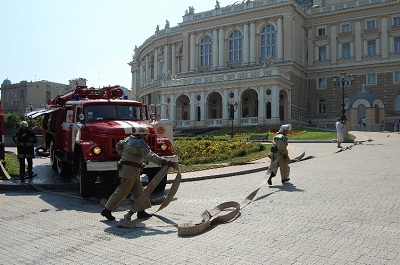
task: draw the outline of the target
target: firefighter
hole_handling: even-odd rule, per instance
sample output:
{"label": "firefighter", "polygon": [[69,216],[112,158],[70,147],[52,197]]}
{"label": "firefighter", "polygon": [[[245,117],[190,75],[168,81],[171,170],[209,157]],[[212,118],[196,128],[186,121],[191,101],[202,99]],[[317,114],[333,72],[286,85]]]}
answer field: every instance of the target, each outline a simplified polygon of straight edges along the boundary
{"label": "firefighter", "polygon": [[[139,198],[143,192],[143,187],[140,180],[141,168],[145,159],[161,166],[167,165],[170,166],[174,166],[171,161],[161,158],[151,150],[146,141],[147,136],[149,133],[149,129],[143,126],[136,128],[136,133],[118,142],[116,146],[117,151],[121,158],[118,167],[118,177],[120,177],[120,184],[115,191],[110,197],[101,213],[101,215],[105,217],[109,220],[115,220],[115,218],[112,214],[127,197],[131,193],[135,199]],[[150,199],[146,199],[137,212],[137,219],[152,217],[144,210],[151,207]],[[123,218],[130,220],[133,212],[129,211]]]}
{"label": "firefighter", "polygon": [[276,176],[278,168],[280,168],[281,179],[282,185],[290,180],[289,176],[290,170],[288,163],[290,160],[288,154],[288,150],[287,148],[288,144],[288,140],[286,136],[291,129],[291,124],[286,124],[281,126],[279,130],[277,135],[273,138],[271,150],[269,156],[271,160],[271,163],[267,172],[270,176],[267,182],[270,185],[272,185],[272,178]]}
{"label": "firefighter", "polygon": [[38,140],[34,132],[28,129],[28,124],[25,120],[20,123],[20,128],[18,132],[14,135],[13,140],[17,145],[17,156],[19,160],[20,168],[20,178],[21,182],[25,182],[25,159],[27,160],[28,168],[28,177],[31,178],[36,175],[32,172],[33,164],[34,150],[34,146]]}

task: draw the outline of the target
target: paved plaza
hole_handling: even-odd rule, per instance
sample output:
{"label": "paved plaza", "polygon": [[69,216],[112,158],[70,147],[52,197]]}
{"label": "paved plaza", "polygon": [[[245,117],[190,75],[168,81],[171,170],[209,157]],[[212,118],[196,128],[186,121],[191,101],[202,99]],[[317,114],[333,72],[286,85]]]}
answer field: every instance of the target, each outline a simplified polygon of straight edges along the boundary
{"label": "paved plaza", "polygon": [[[374,133],[360,132],[358,137],[367,139],[357,144],[348,143],[342,145],[347,149],[339,152],[335,143],[294,143],[309,159],[291,164],[291,182],[282,186],[278,177],[274,178],[272,186],[262,186],[253,202],[243,208],[236,219],[226,224],[214,224],[205,232],[197,236],[179,237],[176,225],[189,222],[200,222],[202,212],[226,201],[241,201],[254,190],[258,188],[265,174],[262,168],[257,172],[222,178],[207,178],[203,180],[183,182],[171,204],[151,218],[137,223],[138,228],[117,228],[118,221],[129,207],[127,200],[115,214],[117,221],[106,221],[99,214],[102,208],[99,201],[81,199],[76,191],[0,190],[0,254],[1,264],[230,264],[400,264],[400,183],[399,178],[400,134],[388,132]],[[224,171],[235,171],[236,167],[226,167]]]}

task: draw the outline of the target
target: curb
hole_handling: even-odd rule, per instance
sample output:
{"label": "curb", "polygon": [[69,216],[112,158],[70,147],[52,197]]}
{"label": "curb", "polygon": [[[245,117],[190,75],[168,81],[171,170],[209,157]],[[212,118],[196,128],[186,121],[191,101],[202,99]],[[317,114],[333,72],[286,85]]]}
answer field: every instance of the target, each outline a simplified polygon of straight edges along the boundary
{"label": "curb", "polygon": [[[181,182],[188,182],[204,180],[222,178],[248,174],[259,172],[265,170],[266,170],[270,167],[268,166],[261,166],[254,168],[240,171],[236,171],[229,173],[211,175],[194,177],[182,178]],[[297,162],[303,158],[305,154],[306,153],[302,150],[300,154],[296,157],[292,159],[289,163]],[[174,180],[167,180],[167,184],[171,184]]]}

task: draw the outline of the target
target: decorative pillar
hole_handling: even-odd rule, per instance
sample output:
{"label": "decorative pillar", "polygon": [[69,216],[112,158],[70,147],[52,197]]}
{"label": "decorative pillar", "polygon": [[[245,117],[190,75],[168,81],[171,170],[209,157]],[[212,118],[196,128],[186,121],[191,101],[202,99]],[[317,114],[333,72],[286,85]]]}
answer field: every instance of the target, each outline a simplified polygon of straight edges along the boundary
{"label": "decorative pillar", "polygon": [[381,52],[383,60],[388,58],[388,35],[387,22],[387,18],[385,17],[384,16],[381,20]]}
{"label": "decorative pillar", "polygon": [[222,93],[222,101],[223,107],[222,109],[224,110],[222,114],[222,119],[224,120],[228,120],[229,116],[229,113],[230,115],[228,108],[227,110],[227,106],[229,102],[228,94],[228,90],[226,89],[224,89]]}
{"label": "decorative pillar", "polygon": [[331,27],[331,45],[330,43],[331,51],[331,62],[332,64],[336,64],[337,58],[337,39],[336,26],[334,25],[332,26]]}
{"label": "decorative pillar", "polygon": [[[355,24],[355,33],[354,31],[355,37],[355,47],[362,47],[361,29],[361,25],[360,21],[356,21]],[[361,61],[361,53],[362,49],[356,48],[355,51],[355,55],[356,61]]]}
{"label": "decorative pillar", "polygon": [[189,105],[190,103],[190,122],[194,122],[196,120],[195,115],[195,96],[193,92],[191,93],[190,94],[190,100]]}
{"label": "decorative pillar", "polygon": [[139,79],[140,85],[144,84],[145,83],[144,70],[144,65],[143,61],[142,61],[139,67],[140,67],[140,72]]}
{"label": "decorative pillar", "polygon": [[138,66],[134,65],[132,67],[132,78],[131,95],[131,99],[136,100],[137,98],[136,99],[137,91],[137,71],[138,71],[136,67]]}
{"label": "decorative pillar", "polygon": [[158,53],[159,53],[158,51],[158,47],[155,47],[154,52],[154,63],[153,61],[154,69],[154,80],[158,80]]}
{"label": "decorative pillar", "polygon": [[183,32],[182,34],[183,36],[182,61],[182,72],[184,73],[188,73],[189,63],[189,36],[187,32]]}
{"label": "decorative pillar", "polygon": [[168,44],[165,44],[164,47],[164,60],[165,70],[164,74],[167,74],[168,70],[170,69],[169,64],[169,59],[168,61],[169,53]]}
{"label": "decorative pillar", "polygon": [[224,52],[225,54],[224,47],[224,42],[225,44],[224,37],[224,30],[222,26],[220,29],[219,27],[219,36],[218,40],[219,50],[219,55],[218,68],[223,69],[224,67]]}
{"label": "decorative pillar", "polygon": [[283,18],[281,15],[279,18],[278,16],[277,31],[277,44],[276,49],[277,47],[277,60],[283,60]]}
{"label": "decorative pillar", "polygon": [[213,35],[212,52],[212,57],[213,69],[217,69],[218,67],[218,31],[215,27],[215,29],[213,29]]}
{"label": "decorative pillar", "polygon": [[161,94],[161,100],[160,104],[161,110],[159,111],[161,111],[160,115],[162,119],[165,119],[169,117],[166,117],[166,110],[167,104],[164,103],[166,103],[165,99],[165,95]]}
{"label": "decorative pillar", "polygon": [[265,94],[265,87],[263,86],[261,87],[260,88],[258,94],[258,113],[259,123],[265,119],[266,115]]}
{"label": "decorative pillar", "polygon": [[170,95],[170,103],[168,105],[170,112],[170,119],[171,121],[175,121],[176,120],[175,117],[175,108],[176,104],[175,103],[174,94]]}
{"label": "decorative pillar", "polygon": [[272,98],[271,105],[271,120],[273,120],[275,122],[279,122],[279,88],[277,85],[273,85],[271,89],[271,100]]}
{"label": "decorative pillar", "polygon": [[171,46],[171,77],[175,77],[176,73],[176,47],[174,42]]}
{"label": "decorative pillar", "polygon": [[149,54],[147,54],[145,58],[145,67],[146,75],[145,80],[146,82],[144,83],[147,83],[150,79],[149,62]]}
{"label": "decorative pillar", "polygon": [[242,65],[248,65],[249,61],[249,26],[247,23],[243,25],[243,50],[242,48],[243,54],[243,58]]}
{"label": "decorative pillar", "polygon": [[256,62],[256,54],[255,56],[256,48],[256,38],[255,23],[253,20],[250,24],[250,64],[255,64]]}
{"label": "decorative pillar", "polygon": [[200,120],[204,122],[205,126],[206,124],[206,108],[205,93],[206,92],[202,91],[200,93],[200,112],[201,118]]}
{"label": "decorative pillar", "polygon": [[190,57],[189,62],[190,60],[190,66],[189,70],[190,72],[194,72],[195,68],[195,35],[193,32],[190,36]]}

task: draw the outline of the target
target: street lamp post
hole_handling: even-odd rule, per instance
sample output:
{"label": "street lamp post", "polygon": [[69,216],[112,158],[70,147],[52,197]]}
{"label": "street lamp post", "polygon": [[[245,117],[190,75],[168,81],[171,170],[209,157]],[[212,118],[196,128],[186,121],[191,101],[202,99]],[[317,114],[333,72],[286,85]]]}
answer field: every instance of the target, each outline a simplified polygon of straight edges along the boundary
{"label": "street lamp post", "polygon": [[332,78],[334,86],[339,86],[342,90],[342,106],[341,115],[340,117],[342,122],[347,122],[347,119],[345,114],[346,110],[345,109],[345,105],[344,88],[347,87],[351,87],[352,84],[354,80],[354,75],[352,74],[349,75],[351,76],[347,76],[345,72],[341,72],[339,79],[336,75],[332,76]]}
{"label": "street lamp post", "polygon": [[234,117],[234,113],[236,112],[238,105],[238,104],[236,101],[233,105],[233,103],[229,103],[227,104],[227,108],[229,112],[229,119],[232,121],[231,126],[231,138],[234,138],[233,123]]}

